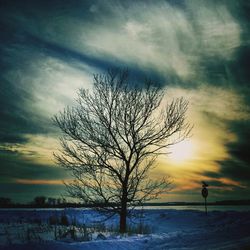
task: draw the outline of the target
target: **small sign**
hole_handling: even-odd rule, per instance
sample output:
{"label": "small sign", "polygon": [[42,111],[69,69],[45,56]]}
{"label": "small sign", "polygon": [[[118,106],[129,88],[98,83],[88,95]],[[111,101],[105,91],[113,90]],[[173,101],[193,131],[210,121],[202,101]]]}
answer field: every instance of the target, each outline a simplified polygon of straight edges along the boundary
{"label": "small sign", "polygon": [[209,186],[206,182],[202,181],[202,189],[201,193],[205,201],[204,206],[205,204],[205,212],[207,216],[207,201],[208,191],[207,187]]}

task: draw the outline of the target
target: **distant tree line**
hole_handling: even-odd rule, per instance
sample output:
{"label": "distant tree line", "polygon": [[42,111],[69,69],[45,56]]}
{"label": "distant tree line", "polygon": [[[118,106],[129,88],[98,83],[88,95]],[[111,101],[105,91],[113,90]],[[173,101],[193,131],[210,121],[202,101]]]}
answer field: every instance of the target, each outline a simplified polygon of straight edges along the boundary
{"label": "distant tree line", "polygon": [[71,203],[67,202],[65,198],[55,198],[43,196],[36,196],[33,200],[33,201],[26,203],[17,203],[13,202],[10,198],[6,197],[0,197],[0,206],[1,208],[8,207],[24,207],[22,206],[29,207],[50,207],[57,206],[61,207],[68,206],[66,205]]}
{"label": "distant tree line", "polygon": [[[77,207],[75,208],[84,207],[89,207],[87,208],[95,207],[90,204],[68,201],[64,198],[55,198],[43,196],[38,196],[33,199],[33,201],[26,203],[17,203],[13,202],[10,198],[6,197],[0,197],[0,208],[31,208],[36,207],[47,208],[60,207],[58,208],[71,207]],[[247,200],[224,200],[220,201],[210,202],[206,205],[213,206],[221,206],[221,205],[225,206],[236,205],[241,206],[245,205],[249,206],[250,204],[250,199],[245,199]],[[145,203],[141,205],[148,206],[181,206],[185,205],[196,206],[203,205],[203,203],[201,202],[153,202],[149,203]],[[100,203],[99,206],[101,207],[105,207],[105,204]]]}
{"label": "distant tree line", "polygon": [[39,206],[51,205],[53,206],[57,205],[66,204],[67,202],[65,198],[54,198],[50,197],[46,198],[45,196],[38,196],[34,198],[33,204]]}
{"label": "distant tree line", "polygon": [[0,206],[2,207],[7,206],[11,204],[12,204],[11,199],[9,198],[4,197],[0,197]]}

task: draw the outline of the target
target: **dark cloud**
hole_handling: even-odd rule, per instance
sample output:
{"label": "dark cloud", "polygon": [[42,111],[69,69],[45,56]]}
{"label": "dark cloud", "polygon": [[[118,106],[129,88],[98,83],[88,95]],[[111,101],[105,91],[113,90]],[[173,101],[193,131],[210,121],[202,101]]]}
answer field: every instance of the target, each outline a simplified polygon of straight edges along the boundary
{"label": "dark cloud", "polygon": [[25,44],[25,40],[21,33],[22,33],[15,25],[10,23],[8,18],[3,18],[10,13],[6,9],[6,4],[10,7],[12,6],[11,1],[6,2],[1,0],[2,5],[1,6],[0,29],[1,33],[0,50],[1,54],[0,61],[1,68],[0,83],[0,142],[5,143],[23,143],[28,140],[23,137],[27,133],[33,134],[40,133],[44,133],[48,130],[44,128],[44,124],[48,125],[48,120],[44,121],[39,114],[32,112],[32,107],[27,105],[35,102],[32,92],[32,87],[29,82],[25,82],[24,78],[31,73],[27,71],[26,67],[32,63],[32,59],[35,58],[36,53],[30,44]]}
{"label": "dark cloud", "polygon": [[17,150],[4,149],[0,149],[1,169],[1,178],[2,180],[6,179],[14,181],[16,179],[42,180],[61,180],[67,178],[68,174],[65,170],[57,166],[52,166],[43,164],[35,163],[34,159],[29,159],[29,157],[36,156],[37,152],[27,152],[24,154]]}
{"label": "dark cloud", "polygon": [[23,137],[27,133],[33,134],[40,133],[46,133],[47,129],[44,127],[51,121],[42,119],[39,114],[34,114],[31,107],[26,107],[27,99],[31,104],[33,100],[31,93],[28,93],[26,89],[19,87],[19,82],[14,82],[8,81],[2,77],[0,79],[0,136],[0,142],[17,143],[23,143],[28,140]]}
{"label": "dark cloud", "polygon": [[[24,158],[34,153],[26,154],[21,154],[18,150],[0,149],[1,168],[0,185],[0,197],[11,197],[12,200],[16,202],[29,202],[33,200],[33,198],[39,195],[52,196],[56,196],[58,197],[64,194],[64,185],[60,185],[52,184],[54,185],[42,184],[32,184],[32,180],[33,181],[38,180],[42,180],[46,182],[46,180],[58,180],[59,182],[64,179],[69,178],[65,170],[55,166],[44,165],[33,162]],[[18,180],[30,180],[31,184],[24,184],[18,183],[17,184]]]}
{"label": "dark cloud", "polygon": [[250,185],[250,172],[249,163],[248,163],[234,159],[229,160],[217,162],[220,164],[221,168],[221,176],[223,177],[227,177],[233,180],[240,181],[240,183]]}
{"label": "dark cloud", "polygon": [[249,62],[250,56],[250,48],[249,44],[247,47],[246,45],[241,47],[237,50],[236,56],[237,60],[236,60],[229,65],[229,69],[227,70],[230,70],[231,74],[234,78],[234,83],[240,88],[241,88],[245,86],[250,87],[250,81],[249,83],[250,75],[249,69],[250,67],[250,60]]}
{"label": "dark cloud", "polygon": [[[203,57],[200,63],[200,68],[204,74],[202,79],[212,85],[225,87],[226,88],[232,88],[240,92],[242,88],[245,92],[245,90],[250,88],[250,81],[249,83],[250,75],[250,70],[249,72],[250,64],[250,45],[244,45],[238,48],[237,48],[234,54],[233,59],[229,60],[223,60],[223,58],[217,57],[206,57],[208,56]],[[249,92],[241,93],[246,97],[248,97]]]}
{"label": "dark cloud", "polygon": [[[206,171],[202,173],[205,174],[203,175],[213,178],[221,178],[222,177],[221,174],[222,173],[210,171]],[[206,181],[205,179],[204,181]]]}
{"label": "dark cloud", "polygon": [[221,172],[222,176],[229,177],[232,179],[239,181],[250,186],[250,156],[249,152],[250,132],[250,121],[245,121],[231,122],[231,131],[237,135],[237,140],[226,145],[230,158],[224,161],[220,161],[219,163],[221,167]]}
{"label": "dark cloud", "polygon": [[227,145],[230,155],[234,158],[247,163],[250,163],[250,160],[249,147],[248,147],[250,139],[250,120],[245,120],[247,121],[236,122],[236,121],[231,123],[231,130],[232,132],[237,134],[237,142],[230,143]]}
{"label": "dark cloud", "polygon": [[[229,158],[217,162],[220,168],[218,172],[207,171],[203,173],[205,176],[210,177],[216,179],[225,178],[230,179],[234,181],[239,183],[239,186],[243,186],[247,187],[246,191],[250,186],[250,157],[249,150],[250,132],[249,127],[250,129],[250,123],[249,119],[244,121],[234,121],[229,123],[228,126],[230,131],[237,136],[236,141],[225,144],[229,157]],[[209,184],[217,186],[227,186],[224,184],[218,185],[213,181]],[[235,189],[237,185],[227,184]],[[243,188],[238,187],[240,191]]]}

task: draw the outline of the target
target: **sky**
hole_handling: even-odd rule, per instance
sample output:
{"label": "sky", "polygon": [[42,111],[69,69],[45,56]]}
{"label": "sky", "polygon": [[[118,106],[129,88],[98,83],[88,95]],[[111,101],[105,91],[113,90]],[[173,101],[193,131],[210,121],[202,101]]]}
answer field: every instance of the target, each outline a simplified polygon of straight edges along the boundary
{"label": "sky", "polygon": [[53,154],[59,147],[58,139],[60,132],[51,121],[51,117],[68,105],[74,105],[78,88],[91,88],[93,73],[102,73],[113,67],[125,67],[137,76],[147,76],[157,82],[167,90],[163,102],[182,96],[189,101],[188,121],[194,125],[190,138],[174,146],[158,159],[158,165],[151,174],[151,178],[158,178],[164,175],[170,175],[173,181],[171,192],[161,197],[160,201],[201,201],[201,180],[210,183],[208,200],[243,199],[249,198],[250,184],[250,54],[250,1],[238,0],[205,1],[201,0],[118,1],[78,0],[44,0],[28,1],[0,0],[0,123],[0,197],[9,197],[16,202],[29,202],[36,196],[59,197],[66,192],[61,180],[70,178],[67,172],[55,164]]}

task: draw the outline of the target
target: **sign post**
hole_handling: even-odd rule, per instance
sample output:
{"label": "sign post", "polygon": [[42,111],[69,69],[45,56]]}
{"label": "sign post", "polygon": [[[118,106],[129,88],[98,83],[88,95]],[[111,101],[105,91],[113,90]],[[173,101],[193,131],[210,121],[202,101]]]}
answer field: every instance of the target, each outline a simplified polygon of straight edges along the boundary
{"label": "sign post", "polygon": [[204,182],[202,182],[202,192],[201,192],[203,197],[205,200],[205,212],[207,216],[207,203],[208,189],[207,190],[208,184]]}

